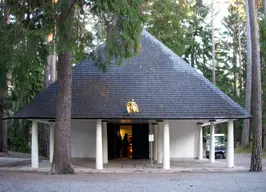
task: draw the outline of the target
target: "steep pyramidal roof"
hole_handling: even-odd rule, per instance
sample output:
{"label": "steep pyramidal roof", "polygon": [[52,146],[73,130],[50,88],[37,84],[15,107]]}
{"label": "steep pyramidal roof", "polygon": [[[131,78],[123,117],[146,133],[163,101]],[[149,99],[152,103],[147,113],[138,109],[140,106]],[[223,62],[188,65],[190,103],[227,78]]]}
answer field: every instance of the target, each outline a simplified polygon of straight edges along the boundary
{"label": "steep pyramidal roof", "polygon": [[[217,118],[221,119],[236,118],[246,118],[250,116],[246,111],[183,60],[146,31],[142,31],[142,50],[139,55],[127,60],[122,67],[112,67],[107,74],[98,70],[93,64],[93,60],[86,60],[73,67],[73,75],[72,118],[112,118],[116,119],[126,118],[149,119],[208,119]],[[55,118],[57,82],[55,82],[41,93],[18,113],[13,118],[42,119],[51,119]],[[126,105],[133,98],[138,105],[140,112],[132,115],[127,114]]]}

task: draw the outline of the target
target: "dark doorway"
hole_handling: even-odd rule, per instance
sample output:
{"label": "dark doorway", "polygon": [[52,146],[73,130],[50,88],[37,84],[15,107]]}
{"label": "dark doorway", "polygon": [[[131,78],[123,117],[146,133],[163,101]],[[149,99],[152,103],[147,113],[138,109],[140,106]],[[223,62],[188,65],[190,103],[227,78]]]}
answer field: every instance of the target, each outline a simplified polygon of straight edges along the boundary
{"label": "dark doorway", "polygon": [[149,159],[149,143],[148,139],[149,131],[149,124],[135,124],[133,125],[132,126],[132,149],[133,147],[132,158],[135,159]]}
{"label": "dark doorway", "polygon": [[119,128],[117,125],[117,124],[112,123],[108,123],[107,126],[108,142],[108,159],[112,159],[119,158],[119,154],[118,150],[119,144],[117,141],[118,141],[118,137],[117,133]]}
{"label": "dark doorway", "polygon": [[[130,155],[129,154],[128,158],[137,159],[149,159],[149,144],[148,140],[149,128],[149,124],[131,124],[132,130],[132,138],[129,137],[132,142],[130,149],[132,148],[132,156]],[[110,159],[114,159],[118,158],[123,157],[123,153],[121,151],[123,147],[123,144],[121,143],[120,130],[120,125],[121,127],[121,131],[125,125],[123,124],[108,123],[107,125],[108,141],[108,158]]]}

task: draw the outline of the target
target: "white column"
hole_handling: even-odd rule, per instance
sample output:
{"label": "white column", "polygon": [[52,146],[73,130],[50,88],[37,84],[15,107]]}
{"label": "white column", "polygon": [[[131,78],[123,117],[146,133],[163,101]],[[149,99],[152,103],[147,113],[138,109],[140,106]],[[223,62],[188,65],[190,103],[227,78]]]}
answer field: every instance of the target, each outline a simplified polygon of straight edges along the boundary
{"label": "white column", "polygon": [[158,157],[157,159],[158,155],[158,125],[156,122],[154,125],[153,123],[154,129],[153,128],[154,132],[154,143],[153,141],[154,145],[154,160],[157,161]]}
{"label": "white column", "polygon": [[162,144],[163,146],[163,123],[161,122],[159,122],[158,131],[158,145],[157,143],[158,148],[156,149],[158,149],[157,154],[157,163],[161,164],[163,162],[162,158],[163,160],[163,151],[162,146],[163,148]]}
{"label": "white column", "polygon": [[55,132],[54,127],[55,127],[54,123],[50,123],[50,135],[49,150],[50,154],[49,159],[51,164],[53,160],[54,148],[54,130]]}
{"label": "white column", "polygon": [[170,143],[169,126],[169,120],[164,120],[163,138],[163,169],[170,169]]}
{"label": "white column", "polygon": [[31,133],[32,131],[31,144],[31,167],[33,168],[37,168],[39,167],[39,163],[38,148],[38,131],[37,124],[36,120],[33,120],[32,123],[32,128]]}
{"label": "white column", "polygon": [[210,122],[210,147],[209,158],[209,162],[214,163],[215,161],[215,149],[214,134],[215,133],[214,126],[214,122]]}
{"label": "white column", "polygon": [[102,142],[102,124],[100,119],[96,120],[96,169],[103,169],[103,155],[102,151],[103,153]]}
{"label": "white column", "polygon": [[234,129],[233,120],[229,120],[228,123],[228,130],[227,147],[227,167],[231,168],[234,167]]}
{"label": "white column", "polygon": [[[153,128],[152,123],[149,123],[149,134],[153,134]],[[152,156],[151,149],[151,142],[149,142],[149,159],[151,159],[151,154]]]}
{"label": "white column", "polygon": [[108,163],[108,143],[107,128],[107,122],[103,122],[102,124],[103,128],[103,163],[106,164]]}
{"label": "white column", "polygon": [[201,160],[203,159],[203,142],[202,127],[202,123],[199,123],[197,124],[198,126],[199,131],[198,129],[199,133],[199,147],[198,151],[199,155],[198,153],[198,159]]}

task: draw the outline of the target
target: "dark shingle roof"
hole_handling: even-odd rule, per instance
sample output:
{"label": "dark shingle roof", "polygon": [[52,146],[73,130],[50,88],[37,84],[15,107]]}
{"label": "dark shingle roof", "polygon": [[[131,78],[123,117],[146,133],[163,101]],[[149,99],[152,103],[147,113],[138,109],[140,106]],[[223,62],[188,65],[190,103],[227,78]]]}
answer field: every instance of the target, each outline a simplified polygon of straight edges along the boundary
{"label": "dark shingle roof", "polygon": [[[246,118],[250,116],[244,109],[225,94],[173,52],[146,31],[142,31],[142,50],[139,55],[127,60],[122,67],[112,67],[107,74],[98,70],[89,59],[73,67],[73,79],[72,118],[129,118],[152,119],[206,119],[219,118],[223,119],[234,118]],[[55,117],[57,81],[41,93],[18,113],[15,116],[15,118],[30,118],[46,119]],[[126,103],[134,98],[139,107],[140,112],[129,116],[126,110]]]}

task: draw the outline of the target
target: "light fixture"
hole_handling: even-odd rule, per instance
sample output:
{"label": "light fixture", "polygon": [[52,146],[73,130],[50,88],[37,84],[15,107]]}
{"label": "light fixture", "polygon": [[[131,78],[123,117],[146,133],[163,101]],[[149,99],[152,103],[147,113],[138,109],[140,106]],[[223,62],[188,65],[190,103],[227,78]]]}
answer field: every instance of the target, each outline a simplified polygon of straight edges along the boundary
{"label": "light fixture", "polygon": [[120,123],[126,124],[134,122],[130,119],[120,119]]}

